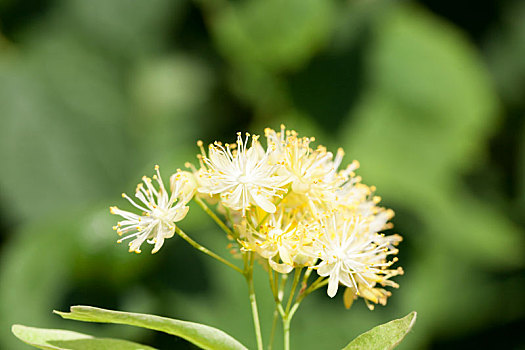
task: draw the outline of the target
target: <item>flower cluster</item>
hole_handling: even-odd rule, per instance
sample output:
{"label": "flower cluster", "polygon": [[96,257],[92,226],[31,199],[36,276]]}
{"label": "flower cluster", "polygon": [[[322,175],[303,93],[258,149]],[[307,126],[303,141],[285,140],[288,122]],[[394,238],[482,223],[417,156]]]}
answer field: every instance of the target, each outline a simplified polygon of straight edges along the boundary
{"label": "flower cluster", "polygon": [[362,184],[355,171],[360,165],[356,160],[341,169],[344,153],[340,148],[335,155],[322,146],[312,147],[315,138],[302,137],[282,126],[279,131],[265,129],[266,148],[261,144],[259,136],[239,133],[234,144],[212,143],[206,151],[200,141],[199,167],[187,164],[191,172],[179,171],[171,177],[170,195],[164,187],[158,169],[153,179],[158,182],[158,191],[152,184],[152,179],[143,178],[145,186],[139,184],[135,195],[142,204],[137,204],[127,196],[123,195],[134,206],[143,212],[141,216],[112,207],[112,212],[125,218],[115,228],[119,234],[133,232],[123,239],[134,238],[130,244],[130,251],[140,252],[140,245],[145,241],[154,245],[153,253],[158,251],[166,238],[173,236],[176,223],[184,218],[188,210],[187,203],[194,196],[213,205],[227,218],[242,253],[255,252],[263,263],[280,274],[287,274],[297,268],[314,269],[328,287],[327,292],[330,297],[335,296],[340,285],[346,287],[345,298],[362,296],[371,309],[374,303],[385,304],[390,292],[382,288],[399,286],[389,278],[403,273],[401,268],[391,268],[398,258],[389,257],[397,253],[396,245],[402,240],[400,235],[385,235],[380,232],[392,227],[389,221],[393,216],[393,211],[379,206],[380,198],[374,194],[375,187]]}

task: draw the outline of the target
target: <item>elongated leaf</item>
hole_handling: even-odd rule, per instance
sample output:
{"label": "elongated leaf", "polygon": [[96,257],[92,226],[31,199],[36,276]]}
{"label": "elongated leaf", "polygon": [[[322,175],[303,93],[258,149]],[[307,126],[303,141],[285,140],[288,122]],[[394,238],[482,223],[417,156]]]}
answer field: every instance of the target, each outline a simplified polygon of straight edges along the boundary
{"label": "elongated leaf", "polygon": [[371,350],[386,350],[395,348],[403,339],[413,326],[416,320],[416,312],[412,312],[401,319],[394,320],[382,325],[375,327],[359,336],[346,346],[343,350],[360,350],[364,349]]}
{"label": "elongated leaf", "polygon": [[97,338],[84,334],[66,330],[48,329],[37,328],[20,325],[13,325],[12,331],[15,336],[24,342],[37,348],[47,350],[51,349],[76,350],[154,350],[154,348],[144,345],[124,340],[105,338]]}
{"label": "elongated leaf", "polygon": [[204,349],[217,350],[233,350],[248,349],[229,335],[222,331],[212,327],[196,323],[172,319],[153,315],[115,311],[86,306],[73,306],[70,313],[53,311],[64,318],[81,321],[91,322],[112,323],[129,325],[141,327],[164,332],[170,334],[183,338]]}

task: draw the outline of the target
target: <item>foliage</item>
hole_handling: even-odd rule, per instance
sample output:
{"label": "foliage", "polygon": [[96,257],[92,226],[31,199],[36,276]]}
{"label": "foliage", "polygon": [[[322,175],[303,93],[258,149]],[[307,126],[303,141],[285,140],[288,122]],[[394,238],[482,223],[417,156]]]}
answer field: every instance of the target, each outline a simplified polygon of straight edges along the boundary
{"label": "foliage", "polygon": [[[145,314],[128,313],[83,306],[73,306],[70,313],[55,312],[64,318],[81,321],[126,324],[161,331],[181,337],[204,349],[230,350],[246,348],[228,335],[221,331],[204,325]],[[70,331],[36,328],[18,325],[14,325],[11,330],[21,340],[35,347],[46,350],[51,349],[107,349],[124,350],[139,349],[148,350],[153,348],[127,341],[114,339],[100,338],[94,338],[88,335]],[[360,349],[393,349],[411,329],[416,319],[416,313],[414,312],[401,319],[392,321],[377,327],[361,335],[344,348],[345,350]]]}
{"label": "foliage", "polygon": [[344,348],[343,350],[356,350],[360,349],[381,350],[391,349],[397,346],[408,332],[411,330],[416,320],[417,313],[413,312],[408,315],[400,319],[391,321],[385,324],[378,326],[367,332],[359,336]]}
{"label": "foliage", "polygon": [[73,306],[70,313],[59,312],[54,311],[63,318],[91,322],[99,322],[123,324],[132,325],[164,332],[181,337],[195,344],[203,349],[247,349],[230,336],[220,330],[200,324],[144,314],[128,313],[83,306]]}
{"label": "foliage", "polygon": [[21,340],[37,348],[47,350],[59,349],[82,350],[154,350],[151,347],[123,340],[103,338],[95,338],[88,335],[70,331],[60,330],[42,329],[18,325],[14,325],[12,329],[13,333]]}

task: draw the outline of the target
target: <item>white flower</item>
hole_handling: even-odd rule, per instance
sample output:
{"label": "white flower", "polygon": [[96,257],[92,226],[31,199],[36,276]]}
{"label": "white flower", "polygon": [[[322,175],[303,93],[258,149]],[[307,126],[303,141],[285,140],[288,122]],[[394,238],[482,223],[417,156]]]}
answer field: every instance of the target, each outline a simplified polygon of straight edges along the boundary
{"label": "white flower", "polygon": [[150,244],[155,244],[152,253],[156,253],[162,246],[165,239],[170,238],[174,235],[175,229],[175,223],[183,219],[186,215],[189,208],[186,204],[191,198],[195,190],[194,186],[190,185],[187,176],[181,172],[174,174],[171,179],[171,195],[169,195],[164,185],[159,172],[159,167],[155,166],[156,174],[152,178],[158,183],[158,190],[152,183],[152,179],[145,176],[142,179],[145,185],[141,183],[137,185],[135,197],[139,199],[139,204],[124,193],[121,195],[128,200],[133,206],[142,211],[141,215],[119,209],[115,206],[111,207],[111,213],[122,216],[124,220],[119,222],[114,228],[119,235],[130,233],[130,234],[119,240],[118,243],[130,238],[134,238],[129,244],[129,252],[141,253],[140,246],[146,241]]}
{"label": "white flower", "polygon": [[376,233],[370,234],[368,226],[365,220],[358,216],[345,217],[342,212],[334,211],[321,220],[320,233],[318,238],[314,240],[314,251],[321,262],[316,266],[318,275],[328,278],[328,287],[327,294],[333,298],[337,292],[339,283],[349,287],[358,295],[378,303],[378,298],[374,293],[380,290],[374,288],[377,283],[394,287],[398,285],[387,279],[403,271],[387,269],[398,259],[387,261],[387,255],[396,254],[398,250],[392,247],[400,241],[400,236],[395,235],[386,237]]}
{"label": "white flower", "polygon": [[204,159],[206,169],[199,175],[204,178],[198,182],[203,185],[197,191],[211,195],[219,194],[224,205],[235,210],[242,210],[243,216],[251,205],[255,205],[269,213],[274,213],[277,207],[271,202],[274,197],[282,198],[286,190],[282,188],[287,182],[287,177],[275,175],[279,165],[271,163],[269,159],[269,151],[265,152],[258,141],[258,136],[253,135],[251,146],[247,147],[249,136],[243,141],[239,132],[235,147],[228,145],[224,146],[217,142],[209,147],[209,154]]}

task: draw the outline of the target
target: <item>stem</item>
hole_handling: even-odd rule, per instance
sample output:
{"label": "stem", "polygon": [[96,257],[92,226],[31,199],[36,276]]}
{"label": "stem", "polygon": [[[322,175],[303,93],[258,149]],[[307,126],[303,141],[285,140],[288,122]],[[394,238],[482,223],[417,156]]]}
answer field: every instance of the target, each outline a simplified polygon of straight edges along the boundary
{"label": "stem", "polygon": [[268,350],[272,350],[276,327],[279,314],[277,307],[274,311],[273,316],[272,326],[271,330],[270,337],[268,345]]}
{"label": "stem", "polygon": [[[307,270],[304,275],[302,281],[302,287],[292,307],[292,302],[294,298],[297,285],[299,284],[302,268],[298,268],[295,272],[293,284],[287,304],[285,312],[281,314],[283,324],[284,340],[284,350],[290,350],[290,325],[293,317],[303,299],[309,294],[328,283],[328,279],[320,277],[307,288],[306,285],[307,280],[311,272]],[[277,307],[281,306],[282,292],[284,285],[281,284],[278,292],[281,296],[277,305]]]}
{"label": "stem", "polygon": [[245,277],[247,281],[248,285],[249,293],[249,297],[251,306],[254,325],[258,350],[263,350],[263,345],[260,324],[258,313],[257,305],[254,287],[253,280],[253,265],[254,261],[252,252],[248,252],[249,255],[247,260],[244,261],[247,262],[245,269]]}
{"label": "stem", "polygon": [[307,294],[313,291],[312,288],[314,288],[320,283],[324,280],[324,277],[319,276],[304,292],[304,294]]}
{"label": "stem", "polygon": [[286,317],[284,319],[283,317],[283,322],[284,342],[284,350],[289,350],[290,348],[290,322],[291,320]]}
{"label": "stem", "polygon": [[304,274],[303,277],[302,281],[301,286],[300,294],[302,294],[307,287],[307,285],[308,279],[311,274],[313,270],[314,269],[308,268],[307,269]]}
{"label": "stem", "polygon": [[274,275],[273,271],[269,265],[269,263],[267,266],[269,278],[270,285],[272,292],[275,301],[278,302],[278,294],[276,281],[274,281]]}
{"label": "stem", "polygon": [[288,275],[283,275],[281,278],[281,282],[278,289],[278,295],[279,303],[282,302],[284,295],[284,289],[286,282],[288,278]]}
{"label": "stem", "polygon": [[288,315],[290,308],[292,304],[297,286],[299,282],[302,269],[303,268],[296,268],[295,270],[293,284],[292,283],[292,288],[290,293],[285,311],[287,315]]}
{"label": "stem", "polygon": [[230,262],[209,250],[192,239],[177,226],[176,227],[175,229],[177,234],[195,248],[200,251],[206,254],[228,266],[233,269],[242,274],[244,274],[244,273],[241,269]]}
{"label": "stem", "polygon": [[292,307],[287,314],[287,315],[291,322],[291,320],[293,316],[297,310],[300,304],[305,297],[316,290],[328,284],[328,279],[323,279],[325,280],[318,279],[308,288],[303,293],[299,295],[296,301]]}
{"label": "stem", "polygon": [[307,295],[320,288],[328,284],[329,279],[322,279],[321,277],[315,281],[311,286],[307,288],[304,294],[303,299]]}
{"label": "stem", "polygon": [[297,310],[302,300],[301,298],[300,300],[299,300],[294,304],[289,313],[289,315],[290,321]]}
{"label": "stem", "polygon": [[233,225],[233,221],[234,222],[232,217],[231,210],[227,207],[223,207],[225,208],[227,220]]}
{"label": "stem", "polygon": [[[272,275],[274,275],[275,276],[274,281],[274,288],[276,292],[278,297],[279,297],[279,282],[280,274],[275,271],[272,268]],[[285,283],[286,281],[286,280],[283,282],[281,277],[281,283]]]}
{"label": "stem", "polygon": [[289,317],[290,321],[300,305],[300,304],[305,297],[312,292],[325,285],[329,282],[326,280],[320,283],[312,289],[308,288],[309,289],[306,289],[304,293],[299,295],[296,301],[289,311],[287,315]]}
{"label": "stem", "polygon": [[249,293],[252,312],[255,330],[257,342],[257,349],[262,350],[263,348],[262,338],[259,319],[255,294],[253,286],[253,282],[254,281],[250,280],[249,285]]}
{"label": "stem", "polygon": [[246,278],[247,273],[248,273],[247,269],[249,264],[248,263],[250,257],[249,252],[243,252],[242,256],[243,262],[243,274]]}
{"label": "stem", "polygon": [[[287,276],[285,274],[281,279],[281,283],[278,288],[278,280],[279,276],[277,273],[274,280],[274,273],[272,269],[268,266],[269,279],[270,285],[276,306],[276,311],[284,318],[285,312],[282,306],[283,291]],[[274,318],[274,324],[276,321]],[[273,331],[273,325],[272,327],[272,333]],[[273,339],[273,333],[272,335],[272,341]],[[271,348],[271,343],[270,346]]]}
{"label": "stem", "polygon": [[202,199],[197,196],[194,196],[194,199],[197,204],[211,217],[226,234],[234,238],[238,238],[237,237],[233,231],[213,212],[206,204]]}

